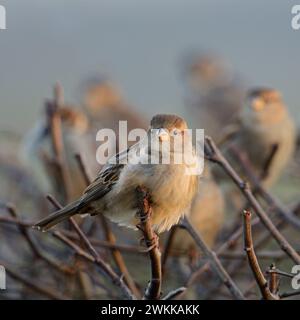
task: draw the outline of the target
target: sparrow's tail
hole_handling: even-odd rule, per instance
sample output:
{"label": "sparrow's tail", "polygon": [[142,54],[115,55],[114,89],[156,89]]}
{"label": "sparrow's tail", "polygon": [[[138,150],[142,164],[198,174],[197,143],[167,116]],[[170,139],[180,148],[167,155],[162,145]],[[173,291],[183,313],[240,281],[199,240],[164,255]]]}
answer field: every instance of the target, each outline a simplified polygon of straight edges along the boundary
{"label": "sparrow's tail", "polygon": [[46,231],[57,224],[71,217],[76,214],[79,214],[81,208],[80,204],[80,200],[78,200],[73,202],[61,209],[51,214],[47,217],[36,223],[33,227],[44,232],[45,231]]}

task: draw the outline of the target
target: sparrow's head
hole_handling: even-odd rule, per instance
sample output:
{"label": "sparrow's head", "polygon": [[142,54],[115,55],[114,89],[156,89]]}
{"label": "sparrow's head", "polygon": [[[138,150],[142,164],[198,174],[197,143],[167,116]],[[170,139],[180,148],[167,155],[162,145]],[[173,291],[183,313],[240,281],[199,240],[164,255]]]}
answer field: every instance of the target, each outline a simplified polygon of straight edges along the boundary
{"label": "sparrow's head", "polygon": [[95,114],[99,111],[104,108],[111,108],[120,103],[122,98],[120,93],[118,89],[106,79],[100,79],[98,80],[92,80],[87,83],[85,87],[86,87],[84,95],[84,104],[90,113]]}
{"label": "sparrow's head", "polygon": [[285,117],[286,113],[286,107],[283,102],[281,94],[277,90],[265,88],[257,88],[249,91],[246,100],[246,108],[244,108],[242,115],[242,119],[248,118],[251,121],[257,122],[261,124],[274,124],[279,122]]}
{"label": "sparrow's head", "polygon": [[202,55],[194,57],[187,67],[187,72],[190,84],[192,88],[197,89],[203,91],[208,90],[208,89],[226,82],[230,76],[228,68],[225,64],[220,58],[215,56],[211,54],[202,54]]}
{"label": "sparrow's head", "polygon": [[160,141],[170,140],[173,137],[177,135],[182,135],[184,134],[184,130],[188,129],[186,121],[180,117],[176,115],[158,114],[153,117],[150,123],[150,129],[154,130],[156,131],[159,137]]}

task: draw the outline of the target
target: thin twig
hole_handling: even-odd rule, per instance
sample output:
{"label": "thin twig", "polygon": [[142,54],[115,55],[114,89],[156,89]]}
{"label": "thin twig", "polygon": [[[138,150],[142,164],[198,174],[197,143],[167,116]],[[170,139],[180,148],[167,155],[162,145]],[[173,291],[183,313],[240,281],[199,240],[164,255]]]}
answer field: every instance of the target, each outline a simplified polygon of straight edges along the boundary
{"label": "thin twig", "polygon": [[254,196],[248,184],[240,178],[240,177],[224,157],[221,152],[214,143],[210,137],[206,137],[205,152],[207,158],[211,161],[219,164],[230,177],[239,188],[249,202],[261,221],[264,225],[269,231],[280,247],[292,260],[298,264],[300,264],[300,257],[296,251],[287,240],[279,231],[273,223],[257,200]]}
{"label": "thin twig", "polygon": [[147,246],[151,263],[151,279],[147,288],[145,292],[145,299],[149,299],[156,300],[160,299],[161,293],[162,272],[161,269],[161,255],[160,251],[158,247],[158,236],[153,232],[151,222],[151,214],[152,212],[149,199],[149,195],[146,189],[139,186],[136,190],[138,203],[138,210],[137,215],[141,221],[137,227],[142,231],[146,246]]}
{"label": "thin twig", "polygon": [[244,239],[245,251],[246,251],[250,267],[257,283],[261,292],[263,298],[267,300],[278,300],[278,297],[271,292],[269,286],[268,288],[268,283],[263,273],[260,268],[254,249],[252,237],[251,226],[251,215],[250,211],[244,211]]}
{"label": "thin twig", "polygon": [[[69,219],[76,232],[90,253],[93,261],[97,264],[112,281],[116,285],[120,288],[126,297],[130,299],[136,299],[134,295],[133,295],[128,287],[124,282],[123,279],[118,276],[113,270],[100,256],[94,247],[81,229],[73,218],[69,218]],[[78,248],[76,244],[69,239],[66,242],[66,238],[67,237],[63,236],[59,238],[69,245],[69,247],[72,242],[73,249],[78,253]],[[61,209],[62,207],[52,196],[48,196],[49,201],[58,209]],[[79,250],[81,252],[80,255],[87,258],[88,254],[82,254],[83,250]],[[56,234],[57,237],[57,231]]]}
{"label": "thin twig", "polygon": [[[216,254],[219,255],[223,252],[231,247],[236,241],[240,239],[240,238],[243,234],[243,228],[241,227],[233,233],[225,243],[224,243],[216,250]],[[187,287],[194,283],[202,274],[208,270],[209,270],[210,265],[210,261],[207,261],[205,264],[191,274],[186,283]],[[256,218],[252,222],[253,227],[254,225],[258,224],[259,220],[260,219]]]}
{"label": "thin twig", "polygon": [[300,290],[294,290],[294,291],[283,293],[279,295],[281,299],[282,299],[294,296],[300,295]]}
{"label": "thin twig", "polygon": [[[128,253],[141,255],[145,255],[146,253],[142,251],[144,249],[140,246],[128,245],[116,243],[114,244],[108,243],[107,241],[96,239],[98,238],[89,238],[90,242],[95,246],[97,246],[112,249],[117,249],[124,252]],[[0,216],[0,223],[4,223],[16,225],[23,226],[27,228],[31,228],[35,223],[35,222],[24,221],[22,220],[4,216]],[[62,233],[68,237],[73,240],[77,240],[78,239],[77,234],[73,232],[68,230],[60,230]],[[48,234],[49,233],[53,232],[50,230],[48,230]]]}
{"label": "thin twig", "polygon": [[[32,236],[29,232],[28,228],[20,224],[16,224],[19,230],[21,235],[24,237],[33,253],[36,257],[44,261],[50,266],[64,273],[74,274],[74,270],[70,267],[57,262],[51,259],[39,249],[39,248],[36,244]],[[7,209],[11,216],[16,219],[19,219],[19,217],[16,209],[14,205],[10,204],[7,204]]]}
{"label": "thin twig", "polygon": [[173,226],[168,235],[166,242],[165,247],[163,251],[162,258],[162,272],[164,275],[165,265],[166,267],[167,260],[172,250],[172,247],[175,236],[178,226]]}
{"label": "thin twig", "polygon": [[197,245],[208,259],[210,260],[210,264],[220,279],[228,289],[234,298],[238,300],[245,300],[245,298],[240,290],[232,279],[224,268],[222,264],[214,251],[211,250],[205,243],[198,232],[195,230],[187,218],[186,216],[182,220],[181,224],[188,232],[194,240]]}
{"label": "thin twig", "polygon": [[16,280],[22,283],[32,290],[37,292],[51,299],[58,300],[64,300],[69,299],[57,292],[55,292],[47,287],[43,287],[39,284],[37,284],[36,279],[32,281],[24,277],[10,267],[2,261],[0,261],[0,265],[2,265],[5,269],[7,274]]}
{"label": "thin twig", "polygon": [[163,298],[161,299],[164,300],[173,300],[185,292],[187,288],[185,287],[182,287],[178,288],[170,292]]}
{"label": "thin twig", "polygon": [[[131,290],[135,296],[141,298],[141,294],[130,274],[122,255],[120,251],[116,248],[111,247],[112,256],[119,270],[122,274],[126,283]],[[110,227],[108,222],[104,216],[101,213],[99,216],[105,235],[107,242],[112,245],[116,245],[116,239]],[[84,164],[82,158],[80,154],[76,154],[75,157],[84,179],[86,183],[86,185],[90,185],[91,181]]]}
{"label": "thin twig", "polygon": [[[241,154],[241,153],[236,147],[230,146],[230,150],[232,154],[239,162],[243,170],[246,174],[250,182],[253,187],[256,194],[260,194],[262,197],[270,207],[275,208],[279,215],[281,216],[294,227],[299,230],[300,228],[300,219],[294,215],[294,213],[288,208],[277,198],[264,188],[261,182],[261,179],[256,176],[250,162],[246,156]],[[272,153],[274,158],[275,153]]]}
{"label": "thin twig", "polygon": [[274,263],[270,265],[269,270],[270,271],[269,274],[269,281],[268,285],[270,289],[270,291],[273,295],[277,295],[279,290],[279,280],[280,280],[277,273],[271,271],[276,270],[276,267]]}

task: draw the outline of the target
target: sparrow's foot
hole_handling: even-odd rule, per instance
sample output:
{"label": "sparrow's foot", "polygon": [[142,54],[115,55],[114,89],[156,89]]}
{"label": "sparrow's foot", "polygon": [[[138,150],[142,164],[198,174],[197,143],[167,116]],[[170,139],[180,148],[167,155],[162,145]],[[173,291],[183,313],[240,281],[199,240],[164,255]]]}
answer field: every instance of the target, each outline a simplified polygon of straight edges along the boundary
{"label": "sparrow's foot", "polygon": [[[159,239],[158,235],[154,232],[153,234],[153,238],[148,240],[149,239],[145,239],[145,237],[141,237],[139,240],[139,243],[142,247],[142,245],[146,245],[146,248],[141,250],[141,252],[148,252],[155,248],[159,248]],[[139,226],[136,227],[139,229],[141,229],[141,227]]]}

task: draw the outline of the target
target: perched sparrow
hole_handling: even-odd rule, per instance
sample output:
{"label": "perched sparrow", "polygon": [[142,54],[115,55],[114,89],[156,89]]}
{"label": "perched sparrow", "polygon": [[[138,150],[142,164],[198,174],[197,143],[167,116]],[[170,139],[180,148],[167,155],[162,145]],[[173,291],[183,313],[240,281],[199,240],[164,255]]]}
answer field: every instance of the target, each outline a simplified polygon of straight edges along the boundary
{"label": "perched sparrow", "polygon": [[[74,215],[88,213],[92,215],[103,214],[111,220],[121,225],[134,228],[138,222],[136,215],[137,208],[136,189],[139,185],[147,188],[151,196],[152,216],[152,223],[155,231],[159,233],[169,229],[178,222],[180,218],[189,207],[197,188],[197,176],[187,174],[188,163],[177,164],[171,160],[175,158],[174,139],[175,135],[183,135],[185,143],[190,143],[191,137],[186,133],[187,125],[183,119],[175,115],[157,115],[152,118],[150,128],[147,134],[147,139],[141,141],[132,147],[116,156],[119,162],[115,164],[108,163],[100,172],[98,176],[85,191],[81,198],[37,223],[36,227],[45,230]],[[161,157],[163,141],[169,141],[170,145],[169,153],[171,164],[148,164],[149,158],[156,150]],[[137,156],[138,163],[134,164],[130,162],[122,165],[121,161],[133,151]],[[152,142],[158,135],[159,141],[158,145]],[[159,149],[153,150],[153,144]],[[151,129],[155,129],[155,137]],[[196,163],[198,159],[195,159],[192,163]]]}
{"label": "perched sparrow", "polygon": [[[225,207],[223,194],[220,188],[214,180],[210,172],[210,169],[206,163],[204,174],[200,177],[198,190],[192,202],[191,208],[188,214],[190,220],[195,229],[200,233],[203,239],[209,247],[212,247],[220,230],[223,225]],[[178,229],[173,241],[172,251],[176,254],[183,254],[195,251],[196,247],[194,240],[189,236],[185,230]]]}
{"label": "perched sparrow", "polygon": [[204,128],[207,135],[213,137],[216,142],[220,141],[223,137],[224,132],[226,133],[230,126],[235,125],[243,100],[244,94],[244,90],[240,82],[238,82],[222,60],[212,55],[202,55],[195,58],[188,64],[185,77],[186,93],[186,104],[195,119],[195,125],[199,128]]}
{"label": "perched sparrow", "polygon": [[296,132],[293,120],[291,118],[279,92],[273,89],[260,88],[250,91],[246,100],[246,105],[241,114],[241,128],[237,133],[235,142],[239,149],[246,154],[257,174],[259,176],[270,155],[275,145],[277,146],[277,150],[271,162],[267,177],[263,181],[263,185],[268,188],[272,186],[280,176],[283,170],[291,159],[295,150],[296,142]]}

